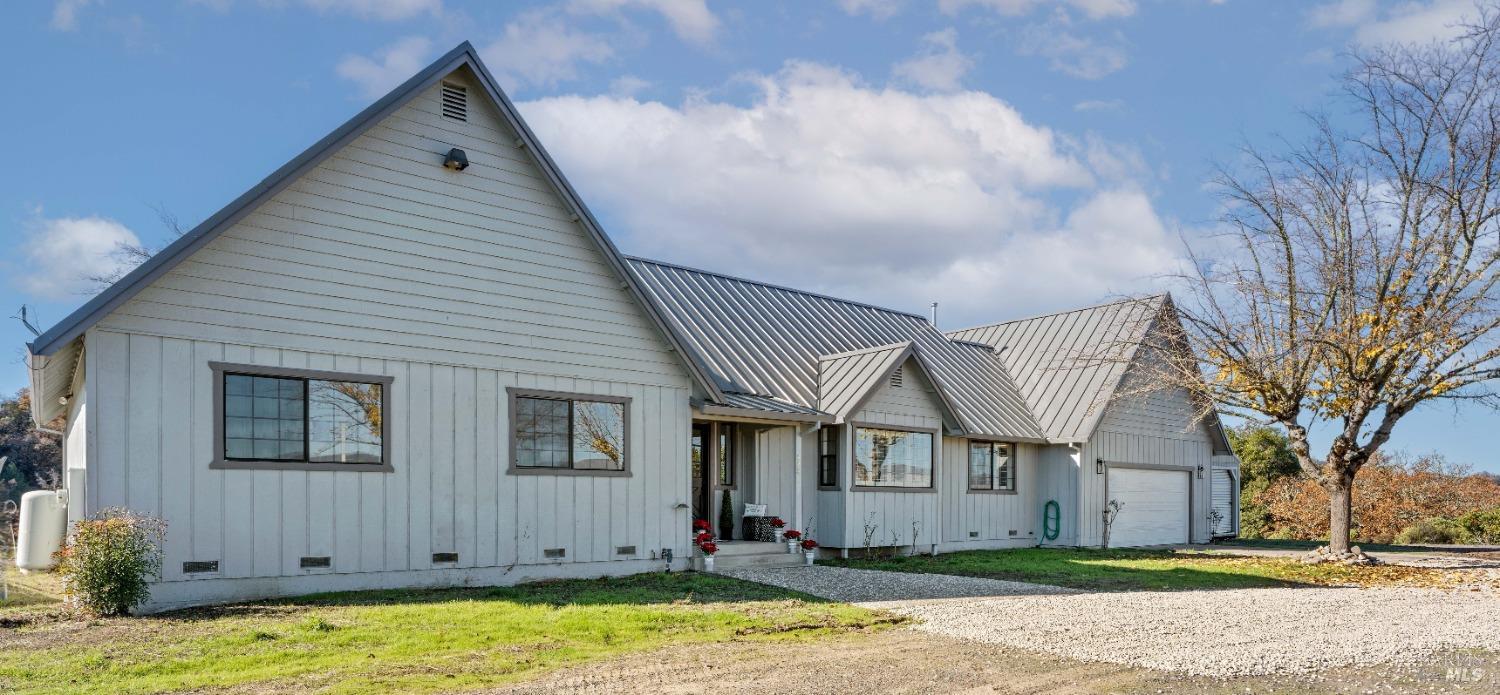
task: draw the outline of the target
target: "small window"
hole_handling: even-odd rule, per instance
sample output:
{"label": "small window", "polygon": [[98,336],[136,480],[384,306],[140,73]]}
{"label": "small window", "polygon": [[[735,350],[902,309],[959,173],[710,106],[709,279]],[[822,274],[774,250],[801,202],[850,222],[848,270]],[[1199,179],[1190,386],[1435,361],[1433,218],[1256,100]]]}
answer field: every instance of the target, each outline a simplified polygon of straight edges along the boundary
{"label": "small window", "polygon": [[819,430],[818,473],[818,483],[820,487],[834,488],[838,486],[838,449],[840,429],[836,426],[824,426]]}
{"label": "small window", "polygon": [[971,442],[969,456],[969,489],[977,491],[999,491],[1010,492],[1016,489],[1015,485],[1013,445],[1006,443],[982,442]]}
{"label": "small window", "polygon": [[618,474],[626,471],[628,399],[610,397],[513,391],[511,404],[514,417],[512,471],[527,473],[567,473]]}
{"label": "small window", "polygon": [[736,485],[736,475],[737,471],[734,442],[736,429],[734,425],[729,423],[719,423],[717,427],[718,435],[715,450],[717,458],[718,472],[718,485],[722,487],[732,487]]}
{"label": "small window", "polygon": [[385,449],[387,393],[392,378],[306,370],[209,363],[215,373],[216,437],[216,455],[212,466],[231,468],[306,468],[318,470],[386,470],[389,463]]}
{"label": "small window", "polygon": [[860,487],[903,488],[933,488],[933,433],[869,428],[857,428],[855,432],[854,455],[854,485]]}

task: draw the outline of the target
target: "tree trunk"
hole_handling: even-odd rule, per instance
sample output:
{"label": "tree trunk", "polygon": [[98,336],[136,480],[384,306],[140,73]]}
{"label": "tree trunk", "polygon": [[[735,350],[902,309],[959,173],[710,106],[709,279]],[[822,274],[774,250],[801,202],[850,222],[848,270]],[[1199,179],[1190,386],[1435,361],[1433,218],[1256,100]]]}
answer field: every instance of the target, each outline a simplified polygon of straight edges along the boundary
{"label": "tree trunk", "polygon": [[1330,527],[1329,548],[1335,552],[1348,552],[1350,545],[1351,512],[1352,504],[1352,480],[1345,480],[1341,478],[1330,484]]}

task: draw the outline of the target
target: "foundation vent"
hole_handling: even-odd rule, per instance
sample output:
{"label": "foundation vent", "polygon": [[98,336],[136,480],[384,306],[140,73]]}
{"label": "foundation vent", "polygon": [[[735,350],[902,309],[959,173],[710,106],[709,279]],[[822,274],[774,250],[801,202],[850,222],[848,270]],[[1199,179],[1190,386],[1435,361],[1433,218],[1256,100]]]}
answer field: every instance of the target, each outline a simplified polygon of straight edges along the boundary
{"label": "foundation vent", "polygon": [[458,560],[458,553],[454,552],[441,552],[432,554],[432,561],[434,564],[443,563],[456,563]]}
{"label": "foundation vent", "polygon": [[306,556],[300,558],[300,568],[304,569],[331,568],[331,558],[327,556]]}
{"label": "foundation vent", "polygon": [[633,556],[637,554],[637,548],[633,545],[628,546],[620,546],[616,547],[616,554],[623,556]]}
{"label": "foundation vent", "polygon": [[566,557],[566,548],[551,548],[549,549],[544,549],[543,553],[545,558],[552,559],[560,559]]}
{"label": "foundation vent", "polygon": [[216,560],[212,561],[187,561],[183,562],[182,568],[183,574],[215,573],[219,571],[219,562]]}

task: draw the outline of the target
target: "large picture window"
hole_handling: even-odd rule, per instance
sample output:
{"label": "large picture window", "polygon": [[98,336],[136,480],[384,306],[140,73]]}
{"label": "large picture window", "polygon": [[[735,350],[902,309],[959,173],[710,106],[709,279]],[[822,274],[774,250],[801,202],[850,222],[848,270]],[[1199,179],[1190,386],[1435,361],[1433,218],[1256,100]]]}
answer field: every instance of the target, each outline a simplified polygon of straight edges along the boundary
{"label": "large picture window", "polygon": [[540,473],[622,474],[627,471],[627,442],[628,400],[621,398],[521,391],[512,391],[511,405],[513,416],[513,472]]}
{"label": "large picture window", "polygon": [[933,483],[933,435],[929,432],[916,432],[862,427],[856,429],[854,448],[854,485],[860,487],[931,488]]}
{"label": "large picture window", "polygon": [[1013,445],[1007,443],[985,442],[971,442],[969,453],[969,489],[976,491],[990,491],[1011,492],[1015,491],[1015,466],[1013,452]]}
{"label": "large picture window", "polygon": [[282,368],[210,363],[215,378],[215,467],[327,470],[390,470],[386,450],[389,377]]}

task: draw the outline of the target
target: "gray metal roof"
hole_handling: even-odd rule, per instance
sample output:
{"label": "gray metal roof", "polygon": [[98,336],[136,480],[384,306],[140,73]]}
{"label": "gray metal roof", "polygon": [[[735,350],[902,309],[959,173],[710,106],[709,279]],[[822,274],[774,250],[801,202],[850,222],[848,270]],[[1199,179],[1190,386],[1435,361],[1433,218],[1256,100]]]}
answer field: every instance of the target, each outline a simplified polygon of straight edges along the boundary
{"label": "gray metal roof", "polygon": [[820,408],[819,369],[821,357],[908,342],[964,430],[970,434],[1039,442],[1046,439],[999,360],[991,351],[951,342],[920,316],[647,259],[627,258],[629,266],[645,290],[725,393],[768,396],[810,408]]}
{"label": "gray metal roof", "polygon": [[887,380],[894,371],[912,356],[913,344],[910,340],[894,344],[824,356],[819,359],[818,372],[820,407],[843,422],[858,409],[877,385]]}
{"label": "gray metal roof", "polygon": [[817,409],[803,406],[772,397],[743,394],[730,393],[723,395],[723,401],[697,404],[698,408],[705,414],[785,420],[804,422],[834,422],[835,418],[831,415]]}
{"label": "gray metal roof", "polygon": [[[683,349],[682,341],[641,290],[623,262],[621,254],[484,65],[473,46],[466,40],[361,112],[283,166],[32,341],[28,346],[31,356],[50,356],[71,343],[98,321],[280,191],[428,87],[455,71],[468,66],[499,112],[519,135],[519,143],[532,152],[541,171],[558,190],[559,195],[603,252],[606,262],[619,272],[629,292],[639,300],[649,319],[664,333],[666,338],[684,357],[692,377],[713,397],[723,396],[709,378],[704,365],[692,361],[694,352]],[[33,367],[33,375],[45,367],[45,359],[40,367]]]}
{"label": "gray metal roof", "polygon": [[1123,376],[1126,364],[1153,321],[1160,315],[1166,299],[1165,295],[1142,300],[1130,300],[1037,317],[954,331],[947,334],[952,340],[987,345],[996,351],[1050,440],[1072,442],[1088,439]]}

